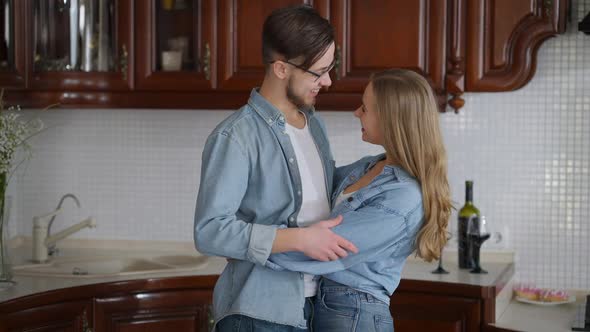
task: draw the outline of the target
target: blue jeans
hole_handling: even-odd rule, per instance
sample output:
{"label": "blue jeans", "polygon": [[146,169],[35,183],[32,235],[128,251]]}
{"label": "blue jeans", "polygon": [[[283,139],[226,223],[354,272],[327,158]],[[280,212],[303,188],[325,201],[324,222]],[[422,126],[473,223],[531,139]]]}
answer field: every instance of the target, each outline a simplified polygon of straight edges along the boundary
{"label": "blue jeans", "polygon": [[319,285],[314,307],[313,330],[320,332],[373,332],[393,332],[394,328],[393,319],[390,312],[388,304],[377,299],[370,294],[352,289],[346,286],[324,278],[321,278]]}
{"label": "blue jeans", "polygon": [[308,329],[300,329],[292,326],[279,324],[257,319],[242,315],[231,315],[224,318],[217,323],[216,331],[223,332],[305,332],[310,331],[311,322],[313,318],[314,310],[314,302],[313,298],[306,298],[304,309],[304,316],[308,324]]}

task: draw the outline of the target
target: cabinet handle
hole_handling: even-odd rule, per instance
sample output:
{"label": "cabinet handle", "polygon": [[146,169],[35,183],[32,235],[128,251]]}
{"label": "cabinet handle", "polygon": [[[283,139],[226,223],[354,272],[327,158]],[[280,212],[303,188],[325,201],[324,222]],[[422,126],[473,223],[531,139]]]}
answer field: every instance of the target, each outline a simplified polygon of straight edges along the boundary
{"label": "cabinet handle", "polygon": [[119,63],[119,66],[124,80],[127,80],[128,64],[128,54],[127,49],[125,44],[124,43],[121,47],[121,51]]}
{"label": "cabinet handle", "polygon": [[85,310],[83,311],[82,322],[82,331],[85,332],[93,332],[92,328],[89,327],[89,325],[87,317],[87,311]]}
{"label": "cabinet handle", "polygon": [[202,69],[205,74],[206,79],[210,81],[210,71],[211,73],[210,63],[211,53],[209,43],[205,43],[205,50],[202,63]]}
{"label": "cabinet handle", "polygon": [[334,67],[336,80],[340,80],[341,76],[341,72],[340,70],[342,59],[341,49],[340,45],[337,45],[336,48],[335,56],[335,60]]}
{"label": "cabinet handle", "polygon": [[215,321],[214,316],[212,310],[212,305],[208,305],[207,307],[207,311],[208,331],[212,331],[213,328],[215,324]]}

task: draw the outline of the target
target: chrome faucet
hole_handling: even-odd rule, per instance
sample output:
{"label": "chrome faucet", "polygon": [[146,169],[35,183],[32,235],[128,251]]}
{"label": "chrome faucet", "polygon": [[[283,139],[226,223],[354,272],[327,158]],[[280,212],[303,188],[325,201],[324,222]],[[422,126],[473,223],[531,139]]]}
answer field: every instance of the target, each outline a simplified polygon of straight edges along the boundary
{"label": "chrome faucet", "polygon": [[[68,193],[63,196],[62,197],[59,202],[55,211],[61,211],[62,205],[65,200],[65,199],[69,198],[73,199],[78,209],[82,206],[81,205],[78,198],[73,194],[69,193]],[[51,235],[51,228],[54,221],[57,215],[58,214],[54,214],[51,218],[48,223],[47,229],[47,233],[46,237],[49,238]],[[56,247],[56,244],[52,244],[54,245],[48,246],[48,255],[51,256],[55,254],[57,254],[58,251]]]}
{"label": "chrome faucet", "polygon": [[[92,228],[96,227],[96,222],[93,217],[89,217],[80,222],[65,229],[51,236],[50,230],[55,218],[62,210],[63,201],[68,197],[73,199],[78,207],[79,209],[80,205],[79,200],[72,194],[65,194],[60,200],[57,207],[54,211],[44,215],[33,217],[33,261],[39,263],[48,261],[48,256],[56,253],[56,243],[66,237],[87,227]],[[52,218],[48,221],[46,220]]]}

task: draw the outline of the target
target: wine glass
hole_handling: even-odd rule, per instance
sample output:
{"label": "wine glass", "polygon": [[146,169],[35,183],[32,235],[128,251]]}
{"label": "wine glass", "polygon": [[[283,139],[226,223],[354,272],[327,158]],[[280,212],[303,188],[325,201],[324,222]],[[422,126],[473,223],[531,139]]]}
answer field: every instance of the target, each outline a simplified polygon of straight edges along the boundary
{"label": "wine glass", "polygon": [[[437,274],[449,274],[449,272],[443,268],[442,264],[444,247],[441,250],[440,256],[438,260],[438,267],[430,273]],[[447,234],[447,242],[453,238],[453,233],[449,232]]]}
{"label": "wine glass", "polygon": [[480,263],[480,249],[482,244],[492,236],[490,232],[484,216],[477,216],[479,217],[470,218],[467,227],[467,232],[468,238],[471,243],[472,251],[472,256],[474,268],[469,272],[476,274],[485,274],[488,272],[481,268]]}

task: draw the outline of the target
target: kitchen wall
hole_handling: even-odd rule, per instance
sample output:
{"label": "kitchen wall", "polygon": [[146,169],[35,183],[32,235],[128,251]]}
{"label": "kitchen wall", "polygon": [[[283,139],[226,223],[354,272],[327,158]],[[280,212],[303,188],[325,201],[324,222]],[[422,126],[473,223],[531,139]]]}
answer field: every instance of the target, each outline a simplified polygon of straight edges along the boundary
{"label": "kitchen wall", "polygon": [[[494,229],[503,233],[503,242],[487,244],[488,249],[505,248],[516,251],[518,278],[547,287],[590,288],[590,77],[590,37],[577,32],[576,24],[570,24],[568,33],[548,41],[540,48],[536,75],[530,83],[519,91],[497,94],[465,94],[466,104],[459,114],[449,113],[440,116],[449,158],[449,176],[456,207],[464,203],[464,180],[475,180],[474,201]],[[13,197],[10,231],[12,235],[31,235],[32,216],[52,211],[63,194],[70,192],[80,197],[82,209],[74,209],[71,201],[66,203],[66,212],[57,219],[53,229],[57,231],[89,215],[96,216],[98,228],[77,233],[77,238],[192,241],[193,212],[199,181],[200,157],[207,134],[232,111],[136,110],[121,109],[91,110],[57,109],[47,112],[29,111],[44,120],[49,128],[33,141],[34,156],[19,172],[9,191]],[[321,112],[327,124],[335,156],[340,166],[365,155],[377,153],[381,150],[360,141],[360,125],[350,112]],[[590,0],[573,1],[572,22],[578,22],[590,9]],[[456,228],[456,216],[452,215],[452,229]]]}

